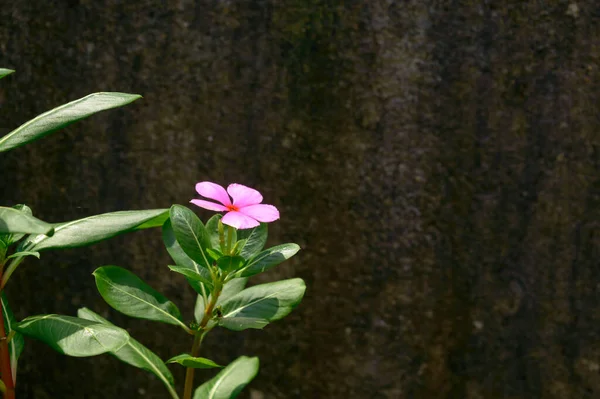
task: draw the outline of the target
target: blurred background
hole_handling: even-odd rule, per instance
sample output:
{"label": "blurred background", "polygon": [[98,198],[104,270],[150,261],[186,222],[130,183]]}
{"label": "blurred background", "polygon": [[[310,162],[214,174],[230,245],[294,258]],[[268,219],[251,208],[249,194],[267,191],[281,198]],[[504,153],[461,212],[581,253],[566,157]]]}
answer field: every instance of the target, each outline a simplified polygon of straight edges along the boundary
{"label": "blurred background", "polygon": [[[600,397],[600,5],[596,0],[513,1],[387,0],[247,0],[110,0],[16,1],[0,6],[0,66],[18,70],[0,83],[0,135],[47,110],[96,91],[118,91],[142,94],[144,98],[120,109],[104,112],[31,145],[0,155],[0,204],[28,203],[39,218],[55,223],[110,211],[169,207],[172,203],[189,204],[196,181],[237,182],[256,188],[281,211],[282,219],[270,225],[270,244],[297,242],[303,250],[288,262],[251,280],[251,284],[301,276],[309,286],[304,301],[290,316],[261,330],[240,332],[218,331],[208,336],[201,354],[223,364],[243,354],[261,357],[261,372],[240,397],[253,399],[316,398],[580,399]],[[110,309],[97,293],[91,272],[99,266],[113,264],[129,268],[179,305],[186,318],[192,320],[194,294],[182,277],[171,272],[158,229],[126,235],[88,248],[44,253],[41,260],[28,259],[14,276],[7,295],[18,318],[41,313],[73,314],[85,305],[125,328],[164,359],[189,350],[191,341],[174,327],[125,317]],[[17,398],[164,398],[168,395],[156,377],[106,356],[82,359],[62,357],[43,344],[28,339],[19,367]],[[179,384],[183,382],[183,368],[171,367]],[[197,373],[197,382],[210,377],[214,372]],[[210,212],[194,209],[204,221]]]}

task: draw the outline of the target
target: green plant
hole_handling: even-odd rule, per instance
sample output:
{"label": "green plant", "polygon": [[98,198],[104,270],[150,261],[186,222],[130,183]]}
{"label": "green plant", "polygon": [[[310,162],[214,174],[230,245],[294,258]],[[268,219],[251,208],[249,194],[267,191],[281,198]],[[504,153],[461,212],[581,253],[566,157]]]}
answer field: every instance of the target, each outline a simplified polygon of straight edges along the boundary
{"label": "green plant", "polygon": [[[227,190],[215,183],[201,182],[196,185],[198,193],[219,203],[196,199],[191,202],[201,207],[227,213],[215,215],[204,225],[191,209],[178,205],[163,209],[106,213],[64,223],[48,223],[34,217],[27,206],[0,207],[0,289],[3,317],[0,323],[0,360],[1,388],[5,398],[14,399],[18,358],[24,347],[23,335],[41,340],[59,352],[68,356],[83,357],[109,353],[124,362],[152,373],[162,381],[172,398],[179,398],[173,377],[165,363],[179,364],[187,369],[182,399],[191,399],[194,386],[194,369],[199,368],[223,368],[216,376],[198,387],[193,395],[194,399],[232,399],[258,374],[259,359],[241,356],[224,368],[213,361],[199,356],[202,341],[213,328],[220,327],[232,330],[259,329],[286,316],[300,303],[305,291],[305,283],[299,277],[245,288],[249,277],[266,271],[295,255],[300,247],[291,243],[264,249],[268,232],[267,223],[279,219],[279,212],[273,205],[261,204],[262,196],[258,191],[239,184],[231,184]],[[123,233],[162,225],[163,242],[174,263],[167,268],[182,275],[197,294],[194,310],[195,321],[185,324],[177,306],[128,270],[112,265],[98,268],[93,273],[99,293],[110,306],[126,315],[173,325],[192,337],[191,353],[176,355],[166,362],[122,329],[87,308],[80,308],[76,317],[53,314],[30,316],[17,323],[2,292],[13,272],[27,256],[40,257],[40,251],[78,247],[95,243]],[[0,152],[17,148],[97,112],[127,104],[141,96],[121,93],[96,93],[49,111],[26,123],[0,139]],[[13,71],[0,68],[0,79]]]}

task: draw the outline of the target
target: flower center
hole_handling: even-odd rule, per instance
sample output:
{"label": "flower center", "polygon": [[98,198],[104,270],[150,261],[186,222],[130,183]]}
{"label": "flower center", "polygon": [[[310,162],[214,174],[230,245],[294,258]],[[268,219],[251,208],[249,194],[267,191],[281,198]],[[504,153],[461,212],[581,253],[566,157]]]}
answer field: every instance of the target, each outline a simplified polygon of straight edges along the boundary
{"label": "flower center", "polygon": [[239,208],[237,206],[233,205],[226,205],[226,207],[227,207],[229,211],[239,211]]}

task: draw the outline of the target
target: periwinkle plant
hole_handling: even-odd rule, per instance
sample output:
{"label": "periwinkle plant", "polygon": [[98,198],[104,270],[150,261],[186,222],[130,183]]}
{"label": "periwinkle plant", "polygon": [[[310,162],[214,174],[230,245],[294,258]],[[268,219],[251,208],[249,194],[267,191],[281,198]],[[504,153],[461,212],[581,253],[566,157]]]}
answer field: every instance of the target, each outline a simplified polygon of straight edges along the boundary
{"label": "periwinkle plant", "polygon": [[[65,355],[83,357],[109,353],[124,362],[152,373],[161,380],[172,398],[179,398],[173,377],[165,363],[174,363],[187,368],[182,399],[204,399],[227,399],[236,397],[258,372],[258,359],[241,356],[224,368],[211,360],[199,356],[201,342],[213,328],[218,327],[239,331],[251,328],[259,329],[289,314],[300,302],[305,292],[305,283],[298,278],[257,285],[245,289],[249,277],[268,270],[294,255],[300,248],[295,244],[284,244],[263,250],[267,237],[267,223],[279,218],[279,211],[272,205],[261,204],[262,196],[258,191],[239,184],[232,184],[226,189],[214,183],[202,182],[195,185],[199,194],[219,203],[194,198],[191,202],[204,208],[227,213],[214,215],[204,225],[193,211],[183,206],[173,205],[170,209],[112,212],[63,223],[47,223],[34,217],[27,206],[0,207],[0,286],[2,313],[0,320],[0,389],[7,399],[14,399],[18,358],[24,347],[23,335],[38,339]],[[164,362],[161,358],[121,329],[87,308],[80,308],[76,317],[55,314],[30,316],[20,322],[16,321],[2,292],[11,275],[27,255],[39,257],[42,250],[78,247],[95,243],[123,233],[162,225],[163,242],[175,265],[168,266],[171,271],[181,274],[197,294],[193,323],[185,323],[177,306],[128,270],[117,266],[102,266],[93,273],[99,293],[110,306],[123,314],[173,325],[192,337],[190,353],[179,354]],[[16,148],[97,112],[127,104],[141,96],[122,93],[96,93],[54,109],[35,118],[0,139],[0,152]],[[223,368],[217,375],[194,390],[194,372],[195,368]],[[0,79],[13,71],[0,68]]]}

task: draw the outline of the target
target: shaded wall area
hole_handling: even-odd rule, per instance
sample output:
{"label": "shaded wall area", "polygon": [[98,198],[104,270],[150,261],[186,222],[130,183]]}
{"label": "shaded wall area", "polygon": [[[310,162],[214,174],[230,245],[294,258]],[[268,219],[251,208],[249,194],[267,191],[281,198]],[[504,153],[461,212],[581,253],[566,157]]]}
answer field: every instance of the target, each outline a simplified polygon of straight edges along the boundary
{"label": "shaded wall area", "polygon": [[[94,91],[122,91],[142,94],[145,98],[123,109],[101,114],[32,145],[0,156],[2,204],[28,203],[42,220],[62,221],[108,211],[162,207],[190,201],[196,181],[240,182],[257,188],[281,210],[282,220],[271,227],[271,242],[297,241],[304,249],[290,262],[254,279],[254,283],[295,276],[305,278],[308,288],[304,302],[291,316],[260,331],[215,333],[207,339],[204,354],[223,364],[242,354],[261,357],[261,372],[244,395],[248,398],[569,398],[600,397],[599,267],[600,185],[600,6],[594,1],[373,1],[295,0],[285,1],[74,1],[16,2],[0,7],[0,61],[18,73],[0,82],[0,134],[46,110]],[[30,261],[18,271],[8,292],[17,316],[52,312],[70,314],[85,305],[107,316],[164,357],[187,351],[190,341],[173,339],[174,328],[126,318],[109,309],[95,292],[91,271],[104,264],[127,266],[192,314],[193,292],[167,270],[168,258],[157,231],[146,231],[84,249],[45,254],[41,261]],[[160,382],[107,356],[90,359],[64,358],[29,340],[20,365],[19,398],[165,398]]]}

